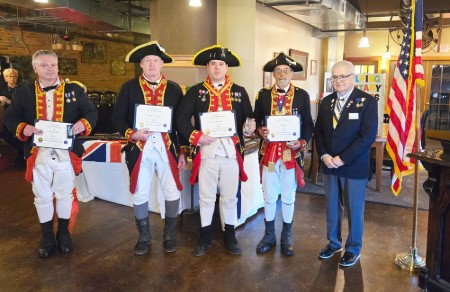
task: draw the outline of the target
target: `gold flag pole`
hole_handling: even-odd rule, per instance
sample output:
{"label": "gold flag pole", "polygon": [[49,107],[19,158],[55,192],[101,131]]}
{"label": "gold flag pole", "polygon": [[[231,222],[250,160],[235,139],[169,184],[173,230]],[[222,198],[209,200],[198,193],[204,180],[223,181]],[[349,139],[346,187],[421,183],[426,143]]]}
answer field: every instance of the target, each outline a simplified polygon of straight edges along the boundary
{"label": "gold flag pole", "polygon": [[[418,255],[416,243],[417,241],[418,208],[418,177],[419,163],[418,159],[415,159],[414,170],[414,194],[413,217],[413,222],[412,239],[410,251],[409,253],[398,253],[395,258],[394,262],[401,268],[406,270],[413,271],[420,268],[425,266],[425,258],[423,258]],[[420,114],[420,91],[419,86],[415,84],[416,97],[415,128],[415,143],[416,147],[415,152],[417,154],[420,148],[419,130]]]}

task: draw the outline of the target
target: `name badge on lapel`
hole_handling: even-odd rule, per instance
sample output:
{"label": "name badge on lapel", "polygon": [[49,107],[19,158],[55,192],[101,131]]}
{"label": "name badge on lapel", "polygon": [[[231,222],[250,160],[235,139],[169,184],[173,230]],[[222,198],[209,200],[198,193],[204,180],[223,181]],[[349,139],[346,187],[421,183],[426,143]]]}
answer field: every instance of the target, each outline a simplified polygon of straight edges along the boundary
{"label": "name badge on lapel", "polygon": [[359,118],[359,113],[349,113],[349,120],[358,120]]}

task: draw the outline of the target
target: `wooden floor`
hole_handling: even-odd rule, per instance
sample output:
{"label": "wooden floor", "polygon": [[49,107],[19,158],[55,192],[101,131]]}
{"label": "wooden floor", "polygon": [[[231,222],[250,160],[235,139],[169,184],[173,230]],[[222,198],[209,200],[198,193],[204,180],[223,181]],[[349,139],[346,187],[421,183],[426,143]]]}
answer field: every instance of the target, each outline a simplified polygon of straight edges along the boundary
{"label": "wooden floor", "polygon": [[[417,275],[399,269],[393,262],[396,253],[408,251],[411,245],[412,209],[371,203],[366,203],[364,244],[360,262],[352,268],[338,269],[338,256],[327,261],[318,261],[317,254],[326,245],[325,212],[325,198],[319,195],[298,194],[293,226],[295,256],[288,258],[280,253],[279,245],[266,255],[256,255],[255,248],[264,231],[263,214],[262,210],[237,230],[237,237],[243,250],[242,256],[234,256],[226,252],[222,246],[222,236],[215,217],[214,246],[202,257],[192,257],[191,252],[197,241],[199,222],[199,214],[185,215],[183,227],[177,229],[178,249],[175,253],[167,254],[162,249],[163,222],[158,214],[149,214],[153,236],[151,251],[147,256],[135,256],[133,248],[137,237],[132,208],[96,199],[87,203],[79,203],[79,211],[73,233],[74,252],[67,255],[56,253],[53,257],[44,260],[37,257],[37,251],[40,235],[40,230],[30,185],[23,180],[24,171],[10,167],[3,167],[0,171],[0,291],[420,291],[417,285]],[[428,211],[419,211],[419,217],[417,246],[421,255],[425,255]],[[276,223],[277,239],[281,230],[281,213],[278,209]]]}

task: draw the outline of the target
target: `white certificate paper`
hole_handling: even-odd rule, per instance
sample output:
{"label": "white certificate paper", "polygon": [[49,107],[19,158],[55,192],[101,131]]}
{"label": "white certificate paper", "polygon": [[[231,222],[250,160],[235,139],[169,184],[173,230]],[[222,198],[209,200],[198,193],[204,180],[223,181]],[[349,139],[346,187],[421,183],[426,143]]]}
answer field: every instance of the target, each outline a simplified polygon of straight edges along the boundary
{"label": "white certificate paper", "polygon": [[281,116],[266,116],[266,125],[269,130],[269,134],[266,139],[271,142],[278,141],[291,141],[296,140],[300,138],[300,128],[301,124],[300,115],[285,115]]}
{"label": "white certificate paper", "polygon": [[236,126],[235,114],[233,110],[232,111],[228,111],[208,112],[200,113],[200,124],[202,132],[212,137],[220,138],[221,137],[228,137],[237,135]]}
{"label": "white certificate paper", "polygon": [[60,149],[72,149],[74,138],[72,131],[73,124],[70,123],[56,122],[44,120],[37,120],[34,127],[42,131],[42,135],[34,134],[33,139],[33,144],[38,147],[44,147]]}
{"label": "white certificate paper", "polygon": [[162,106],[145,105],[141,104],[136,104],[135,109],[134,127],[138,130],[143,128],[147,128],[151,131],[158,132],[166,132],[170,133],[172,126],[172,107]]}

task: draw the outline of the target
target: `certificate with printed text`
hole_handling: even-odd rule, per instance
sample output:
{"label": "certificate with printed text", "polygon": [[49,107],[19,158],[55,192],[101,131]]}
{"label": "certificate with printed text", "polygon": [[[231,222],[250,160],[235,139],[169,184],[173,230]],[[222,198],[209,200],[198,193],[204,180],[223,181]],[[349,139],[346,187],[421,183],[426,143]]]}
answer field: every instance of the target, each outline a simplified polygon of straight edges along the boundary
{"label": "certificate with printed text", "polygon": [[59,149],[72,149],[73,145],[74,137],[72,129],[74,125],[70,123],[56,122],[44,120],[37,120],[35,123],[35,128],[39,129],[42,133],[33,135],[33,144],[38,147],[45,147]]}
{"label": "certificate with printed text", "polygon": [[200,124],[202,132],[212,137],[220,138],[221,137],[228,137],[237,135],[236,126],[235,114],[233,110],[232,111],[228,111],[208,112],[200,113]]}
{"label": "certificate with printed text", "polygon": [[162,106],[145,105],[141,104],[136,104],[135,109],[134,125],[134,129],[140,129],[147,128],[151,131],[160,132],[166,132],[170,133],[172,128],[172,107]]}
{"label": "certificate with printed text", "polygon": [[269,130],[269,133],[266,139],[271,142],[278,141],[291,141],[296,140],[300,138],[300,130],[301,124],[300,115],[285,115],[281,116],[266,116],[266,126]]}

